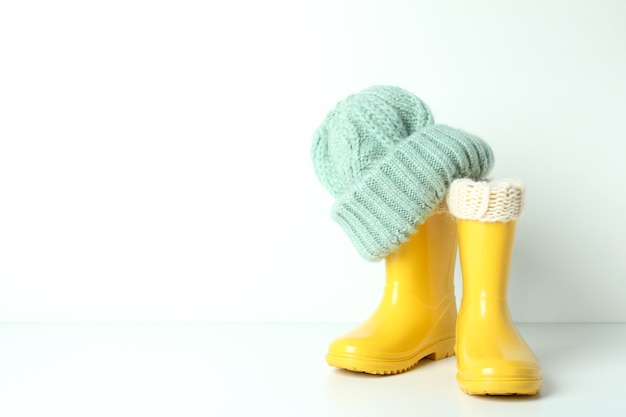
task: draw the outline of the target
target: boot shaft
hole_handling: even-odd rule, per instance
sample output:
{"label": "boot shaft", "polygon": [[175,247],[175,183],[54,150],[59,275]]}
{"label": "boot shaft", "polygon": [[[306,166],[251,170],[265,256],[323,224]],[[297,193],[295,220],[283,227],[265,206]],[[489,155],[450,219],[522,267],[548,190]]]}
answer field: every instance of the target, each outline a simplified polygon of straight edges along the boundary
{"label": "boot shaft", "polygon": [[430,216],[425,223],[419,226],[417,233],[415,233],[395,251],[385,258],[387,283],[385,291],[392,291],[399,296],[403,293],[418,297],[425,304],[432,307],[438,306],[444,298],[454,297],[454,271],[456,258],[457,236],[455,220],[446,212],[440,212]]}
{"label": "boot shaft", "polygon": [[475,220],[469,220],[457,219],[461,266],[463,278],[463,299],[466,303],[487,300],[491,303],[501,302],[506,303],[509,279],[509,273],[512,255],[516,225],[516,221],[500,222],[483,222]]}

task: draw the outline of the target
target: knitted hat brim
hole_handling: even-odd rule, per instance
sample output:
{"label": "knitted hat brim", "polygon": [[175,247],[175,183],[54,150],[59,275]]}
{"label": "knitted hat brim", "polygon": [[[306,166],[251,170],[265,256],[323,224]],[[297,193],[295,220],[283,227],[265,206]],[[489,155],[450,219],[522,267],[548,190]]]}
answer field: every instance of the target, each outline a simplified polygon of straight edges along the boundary
{"label": "knitted hat brim", "polygon": [[444,198],[450,185],[455,179],[467,177],[477,179],[487,176],[493,165],[493,157],[490,147],[480,138],[445,125],[430,125],[413,134],[398,144],[348,190],[336,200],[331,213],[333,219],[341,225],[362,257],[371,261],[377,261],[391,253],[407,240],[438,206]]}

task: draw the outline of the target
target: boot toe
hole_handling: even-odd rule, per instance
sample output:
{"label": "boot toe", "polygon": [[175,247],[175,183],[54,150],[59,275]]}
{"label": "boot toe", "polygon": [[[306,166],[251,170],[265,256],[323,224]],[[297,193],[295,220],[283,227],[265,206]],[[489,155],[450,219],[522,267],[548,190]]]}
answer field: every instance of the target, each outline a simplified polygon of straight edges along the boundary
{"label": "boot toe", "polygon": [[480,363],[474,363],[469,366],[459,367],[459,374],[464,375],[468,378],[487,378],[510,379],[534,379],[541,378],[541,369],[537,363],[529,361],[508,361],[494,360]]}
{"label": "boot toe", "polygon": [[509,361],[497,363],[475,363],[468,367],[458,367],[457,379],[462,390],[467,393],[479,395],[531,395],[535,394],[540,390],[542,383],[541,369],[536,362],[528,361]]}
{"label": "boot toe", "polygon": [[400,373],[408,370],[415,366],[424,357],[434,360],[442,359],[454,355],[454,337],[450,336],[441,340],[434,340],[426,338],[419,341],[403,339],[399,340],[391,340],[386,338],[368,337],[341,337],[335,340],[330,344],[326,358],[327,363],[331,366],[352,371],[386,375]]}
{"label": "boot toe", "polygon": [[331,366],[355,372],[361,372],[373,374],[395,374],[407,370],[411,366],[400,361],[394,360],[395,354],[389,350],[386,350],[371,340],[354,338],[338,338],[330,344],[326,358],[326,362]]}

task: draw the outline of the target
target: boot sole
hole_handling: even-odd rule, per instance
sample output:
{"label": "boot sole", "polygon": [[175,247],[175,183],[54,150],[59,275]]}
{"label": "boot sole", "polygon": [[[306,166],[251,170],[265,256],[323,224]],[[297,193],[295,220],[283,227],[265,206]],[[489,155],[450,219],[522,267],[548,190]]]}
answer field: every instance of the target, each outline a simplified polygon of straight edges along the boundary
{"label": "boot sole", "polygon": [[407,359],[399,361],[387,361],[383,359],[378,360],[372,359],[365,359],[353,356],[347,356],[328,353],[326,356],[326,362],[331,366],[350,371],[379,375],[392,375],[405,372],[415,367],[420,360],[426,358],[432,360],[438,360],[453,356],[454,352],[455,338],[453,337],[436,343],[423,349],[411,357]]}
{"label": "boot sole", "polygon": [[539,392],[542,385],[542,379],[528,380],[469,380],[461,378],[457,375],[457,380],[462,391],[471,395],[496,395],[500,396],[513,395],[535,395]]}

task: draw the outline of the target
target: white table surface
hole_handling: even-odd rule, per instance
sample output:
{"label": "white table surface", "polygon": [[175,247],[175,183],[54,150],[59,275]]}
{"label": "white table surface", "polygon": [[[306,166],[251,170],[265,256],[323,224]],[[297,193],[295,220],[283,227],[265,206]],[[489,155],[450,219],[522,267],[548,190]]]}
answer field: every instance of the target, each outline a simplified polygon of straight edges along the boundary
{"label": "white table surface", "polygon": [[415,369],[403,374],[383,377],[352,373],[328,367],[323,359],[328,341],[353,325],[347,324],[209,324],[205,323],[57,324],[0,323],[0,417],[34,416],[47,417],[150,416],[429,416],[588,416],[599,412],[611,415],[626,415],[626,360],[626,324],[519,324],[518,328],[537,355],[544,371],[544,385],[540,395],[532,397],[473,397],[460,392],[455,379],[455,359],[451,358],[435,362],[424,359]]}

